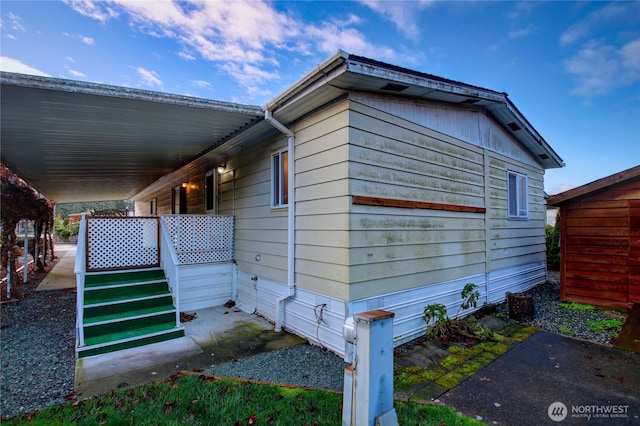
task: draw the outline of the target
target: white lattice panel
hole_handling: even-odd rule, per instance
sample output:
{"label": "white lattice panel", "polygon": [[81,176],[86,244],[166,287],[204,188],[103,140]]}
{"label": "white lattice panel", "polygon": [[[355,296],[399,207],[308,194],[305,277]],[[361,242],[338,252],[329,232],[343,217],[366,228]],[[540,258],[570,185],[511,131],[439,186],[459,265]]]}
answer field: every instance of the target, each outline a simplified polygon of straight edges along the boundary
{"label": "white lattice panel", "polygon": [[169,231],[171,240],[178,256],[179,264],[192,264],[229,261],[233,260],[233,238],[234,218],[230,216],[192,215],[167,215],[163,217]]}
{"label": "white lattice panel", "polygon": [[88,244],[87,251],[87,270],[121,269],[131,267],[159,266],[158,229],[157,218],[136,218],[132,217],[120,218],[111,217],[107,218],[89,217],[87,223]]}

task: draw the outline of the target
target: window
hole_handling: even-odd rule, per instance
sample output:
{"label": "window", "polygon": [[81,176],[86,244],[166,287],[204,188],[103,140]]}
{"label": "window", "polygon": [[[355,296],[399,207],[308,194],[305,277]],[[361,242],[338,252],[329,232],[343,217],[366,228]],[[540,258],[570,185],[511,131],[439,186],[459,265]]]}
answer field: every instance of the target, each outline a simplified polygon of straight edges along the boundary
{"label": "window", "polygon": [[212,170],[207,172],[205,176],[205,208],[207,213],[212,214],[217,214],[217,203],[216,203],[218,192],[218,179],[217,170]]}
{"label": "window", "polygon": [[272,207],[284,207],[288,206],[288,152],[285,150],[275,153],[272,157]]}
{"label": "window", "polygon": [[513,171],[507,171],[508,179],[508,216],[512,219],[528,219],[528,211],[527,176]]}
{"label": "window", "polygon": [[175,186],[172,191],[172,214],[187,214],[186,193],[186,187],[182,186]]}

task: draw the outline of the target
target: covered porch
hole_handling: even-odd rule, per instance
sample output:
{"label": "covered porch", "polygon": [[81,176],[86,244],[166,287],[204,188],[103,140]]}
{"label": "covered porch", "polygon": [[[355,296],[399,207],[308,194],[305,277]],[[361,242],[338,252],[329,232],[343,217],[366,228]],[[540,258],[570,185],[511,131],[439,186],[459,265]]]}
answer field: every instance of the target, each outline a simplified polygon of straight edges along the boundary
{"label": "covered porch", "polygon": [[[43,196],[58,203],[88,201],[128,199],[152,183],[198,158],[221,161],[275,131],[264,119],[264,111],[259,107],[100,84],[2,72],[1,76],[2,161],[29,183]],[[146,344],[152,344],[164,334],[178,339],[191,331],[180,320],[180,312],[200,314],[195,321],[202,322],[202,312],[234,299],[235,283],[235,265],[233,261],[233,217],[202,215],[169,215],[161,217],[154,216],[131,218],[86,218],[73,268],[78,293],[77,332],[77,349],[93,347],[94,352],[85,352],[84,356],[97,356],[115,343],[122,343],[116,350],[128,350],[140,343],[132,330],[142,328],[148,330]],[[130,269],[147,275],[142,283],[106,282],[106,275],[132,276]],[[125,323],[133,324],[127,330],[128,336],[117,336]],[[212,328],[225,323],[209,318]],[[126,303],[113,299],[111,295],[131,299]],[[246,136],[232,139],[242,131]],[[265,321],[264,328],[274,328]]]}
{"label": "covered porch", "polygon": [[[218,307],[196,307],[186,312],[194,317],[182,323],[185,335],[179,338],[129,349],[76,359],[74,392],[85,397],[105,393],[123,384],[136,385],[167,377],[179,371],[191,371],[203,369],[262,352],[280,349],[288,346],[304,343],[303,339],[285,332],[274,333],[272,324],[260,316],[245,312],[236,307],[216,306]],[[75,244],[63,243],[58,251],[61,258],[36,290],[43,291],[70,290],[76,287],[75,267],[78,248]]]}
{"label": "covered porch", "polygon": [[78,357],[96,355],[182,337],[186,333],[181,321],[192,311],[222,306],[233,307],[235,298],[233,251],[233,217],[206,215],[164,215],[157,217],[104,217],[83,215],[81,223],[75,262],[77,297],[77,327],[76,352]]}

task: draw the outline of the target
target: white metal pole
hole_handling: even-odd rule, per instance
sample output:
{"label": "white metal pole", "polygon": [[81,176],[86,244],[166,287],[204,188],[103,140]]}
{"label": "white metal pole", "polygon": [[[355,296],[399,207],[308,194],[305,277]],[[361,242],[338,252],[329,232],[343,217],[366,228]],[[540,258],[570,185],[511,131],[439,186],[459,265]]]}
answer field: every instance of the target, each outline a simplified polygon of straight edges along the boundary
{"label": "white metal pole", "polygon": [[23,283],[26,283],[28,279],[28,222],[24,221],[24,249],[23,272]]}

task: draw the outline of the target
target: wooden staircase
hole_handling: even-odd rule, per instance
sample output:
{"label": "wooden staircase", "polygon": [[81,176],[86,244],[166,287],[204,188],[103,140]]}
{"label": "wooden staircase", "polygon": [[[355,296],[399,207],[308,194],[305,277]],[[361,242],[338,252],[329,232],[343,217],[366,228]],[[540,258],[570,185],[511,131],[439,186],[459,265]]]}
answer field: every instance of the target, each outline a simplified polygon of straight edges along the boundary
{"label": "wooden staircase", "polygon": [[76,349],[78,358],[122,350],[173,339],[184,336],[184,329],[180,324],[176,324],[176,309],[164,272],[159,268],[87,273],[85,276],[83,314],[83,328],[85,345]]}

